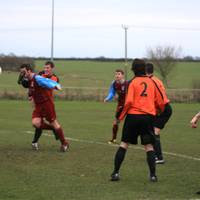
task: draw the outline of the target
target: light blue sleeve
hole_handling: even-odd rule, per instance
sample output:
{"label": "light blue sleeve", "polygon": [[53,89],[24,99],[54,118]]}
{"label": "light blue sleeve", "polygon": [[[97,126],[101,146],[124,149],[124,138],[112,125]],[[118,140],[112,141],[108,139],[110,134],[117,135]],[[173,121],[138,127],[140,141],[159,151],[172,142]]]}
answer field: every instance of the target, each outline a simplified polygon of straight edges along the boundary
{"label": "light blue sleeve", "polygon": [[109,92],[106,98],[104,98],[108,101],[111,101],[115,95],[116,93],[115,89],[114,88],[114,81],[113,81],[110,87]]}
{"label": "light blue sleeve", "polygon": [[45,78],[39,75],[37,75],[36,74],[35,79],[39,86],[44,87],[42,88],[53,89],[57,86],[61,87],[60,84],[55,81],[51,80],[52,79]]}

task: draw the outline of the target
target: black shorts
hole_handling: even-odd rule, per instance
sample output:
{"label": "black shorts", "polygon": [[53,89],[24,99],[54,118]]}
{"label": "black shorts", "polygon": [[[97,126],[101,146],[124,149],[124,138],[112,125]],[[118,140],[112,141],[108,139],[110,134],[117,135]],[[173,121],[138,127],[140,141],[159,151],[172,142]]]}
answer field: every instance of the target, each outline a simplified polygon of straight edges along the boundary
{"label": "black shorts", "polygon": [[153,126],[154,116],[150,115],[140,115],[128,114],[126,117],[123,128],[122,133],[122,137],[121,141],[127,143],[134,144],[138,144],[138,140],[137,139],[140,134],[141,140],[141,144],[143,145],[150,144],[154,144],[155,140],[154,130]]}
{"label": "black shorts", "polygon": [[154,127],[161,129],[163,129],[165,125],[168,121],[172,114],[172,106],[171,108],[170,104],[166,104],[163,112],[155,117],[154,123]]}

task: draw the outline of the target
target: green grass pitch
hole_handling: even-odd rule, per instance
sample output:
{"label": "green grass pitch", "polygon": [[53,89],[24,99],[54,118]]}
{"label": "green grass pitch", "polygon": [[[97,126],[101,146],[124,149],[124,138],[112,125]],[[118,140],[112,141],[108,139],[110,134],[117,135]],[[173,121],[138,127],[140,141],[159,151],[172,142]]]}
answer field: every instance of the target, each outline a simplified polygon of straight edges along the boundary
{"label": "green grass pitch", "polygon": [[[110,84],[114,77],[114,73],[116,69],[120,68],[124,69],[124,62],[108,62],[86,61],[55,61],[56,66],[55,73],[59,76],[62,87],[90,87],[105,88],[109,88]],[[193,81],[199,80],[199,75],[197,72],[199,69],[199,62],[194,63],[188,62],[178,62],[177,66],[169,77],[169,84],[170,88],[181,89],[185,88],[192,89]],[[0,91],[19,91],[23,92],[25,90],[16,84],[18,75],[18,73],[14,72],[3,72],[0,76]],[[36,61],[36,71],[42,70],[44,65],[45,61]],[[132,79],[131,62],[127,67],[128,79]]]}
{"label": "green grass pitch", "polygon": [[[148,180],[148,171],[146,163],[146,157],[141,145],[133,146],[129,149],[121,169],[121,181],[116,183],[108,181],[113,168],[113,158],[118,146],[111,146],[106,143],[111,135],[111,126],[116,104],[111,102],[106,104],[99,102],[74,102],[56,101],[56,107],[59,120],[65,131],[65,135],[71,139],[69,152],[63,153],[59,152],[59,142],[55,141],[50,132],[45,132],[40,141],[40,150],[37,152],[31,150],[32,131],[31,122],[31,107],[27,101],[9,101],[1,100],[0,103],[0,139],[0,200],[50,200],[62,200],[66,199],[73,200],[101,200],[166,199],[197,199],[195,192],[200,190],[200,129],[192,130],[188,124],[193,114],[197,112],[199,108],[199,104],[173,104],[173,115],[167,126],[162,132],[161,136],[166,164],[157,166],[158,183],[150,183]],[[121,130],[118,136],[120,139]]]}

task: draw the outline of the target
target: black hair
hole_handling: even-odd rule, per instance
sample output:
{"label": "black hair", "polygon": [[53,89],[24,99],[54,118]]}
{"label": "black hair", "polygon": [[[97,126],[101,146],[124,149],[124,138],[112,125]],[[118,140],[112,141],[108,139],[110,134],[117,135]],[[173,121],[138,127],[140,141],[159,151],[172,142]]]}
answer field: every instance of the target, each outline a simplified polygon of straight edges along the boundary
{"label": "black hair", "polygon": [[154,67],[153,63],[146,63],[146,73],[149,74],[153,74],[154,70]]}
{"label": "black hair", "polygon": [[[30,84],[28,79],[23,75],[25,75],[24,72],[20,72],[17,83],[22,85],[24,88],[28,88]],[[22,64],[20,67],[20,69],[24,69],[25,68],[27,70],[33,71],[33,67],[29,64]]]}
{"label": "black hair", "polygon": [[146,75],[146,65],[144,60],[136,58],[137,59],[134,59],[132,64],[132,68],[131,68],[135,75],[135,76],[139,76]]}
{"label": "black hair", "polygon": [[29,64],[23,64],[20,66],[20,69],[26,68],[24,69],[29,70],[33,72],[33,67]]}
{"label": "black hair", "polygon": [[53,62],[52,61],[48,61],[44,64],[46,65],[50,65],[51,68],[54,68],[55,66]]}

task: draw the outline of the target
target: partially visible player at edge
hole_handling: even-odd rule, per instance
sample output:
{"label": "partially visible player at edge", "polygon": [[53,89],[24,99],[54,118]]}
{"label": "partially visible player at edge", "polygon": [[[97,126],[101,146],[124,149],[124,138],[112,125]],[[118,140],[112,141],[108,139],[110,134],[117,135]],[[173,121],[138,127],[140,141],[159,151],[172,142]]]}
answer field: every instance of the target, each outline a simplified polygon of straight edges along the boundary
{"label": "partially visible player at edge", "polygon": [[120,121],[118,119],[123,109],[124,104],[125,102],[125,98],[128,86],[128,80],[127,82],[124,78],[124,71],[121,69],[117,69],[115,72],[115,80],[113,80],[109,90],[109,92],[107,96],[104,100],[104,102],[106,102],[111,101],[116,94],[117,94],[117,100],[118,102],[116,110],[115,118],[113,122],[112,131],[112,139],[107,142],[110,144],[115,144],[116,142],[117,134],[119,126]]}
{"label": "partially visible player at edge", "polygon": [[[65,139],[63,131],[60,125],[56,119],[56,114],[53,100],[52,96],[49,95],[49,90],[54,89],[61,89],[60,84],[54,81],[35,74],[33,71],[32,67],[28,64],[22,64],[20,68],[21,73],[24,77],[30,81],[29,86],[29,90],[33,99],[35,105],[34,110],[32,114],[32,125],[36,128],[52,130],[54,129],[57,134],[59,137],[61,144],[60,150],[64,152],[69,148],[69,144],[67,140]],[[48,125],[43,119],[44,118],[46,119],[45,120],[50,123]]]}
{"label": "partially visible player at edge", "polygon": [[153,75],[154,71],[154,67],[152,63],[146,63],[146,72],[148,76],[152,79],[159,88],[162,93],[164,100],[164,106],[165,104],[164,111],[155,116],[154,125],[155,141],[154,148],[156,156],[156,163],[159,164],[164,164],[165,161],[164,161],[161,144],[160,137],[160,132],[165,126],[172,114],[172,108],[170,104],[170,100],[168,98],[166,94],[166,90],[162,81]]}
{"label": "partially visible player at edge", "polygon": [[119,119],[121,121],[125,118],[124,126],[123,126],[121,142],[119,147],[116,153],[114,161],[114,169],[111,175],[111,181],[120,181],[119,172],[120,168],[123,161],[128,148],[129,144],[138,144],[138,136],[142,137],[141,138],[141,143],[144,147],[146,154],[147,162],[149,167],[150,175],[150,181],[155,182],[157,181],[156,171],[155,156],[153,145],[155,141],[154,131],[153,124],[154,117],[157,113],[157,109],[158,110],[164,111],[164,103],[163,98],[159,90],[155,85],[155,84],[146,74],[146,65],[144,60],[138,59],[134,59],[132,66],[132,70],[135,75],[129,85],[124,107]]}
{"label": "partially visible player at edge", "polygon": [[[197,128],[198,122],[198,121],[200,118],[200,112],[199,112],[193,116],[191,121],[190,122],[192,128]],[[200,191],[197,191],[196,194],[200,195]]]}
{"label": "partially visible player at edge", "polygon": [[[44,66],[44,70],[39,72],[38,74],[43,77],[48,78],[55,81],[59,83],[59,79],[53,72],[53,70],[55,67],[54,63],[50,61],[47,61]],[[33,149],[37,150],[39,149],[38,144],[39,138],[41,137],[42,133],[42,129],[40,128],[35,128],[35,133],[33,138],[32,145]],[[53,98],[53,89],[49,89],[48,91],[48,95],[52,97],[50,98]],[[59,140],[59,138],[55,130],[54,129],[52,130],[55,136],[56,141],[58,138]],[[29,100],[32,100],[32,97],[30,92],[29,95]]]}

